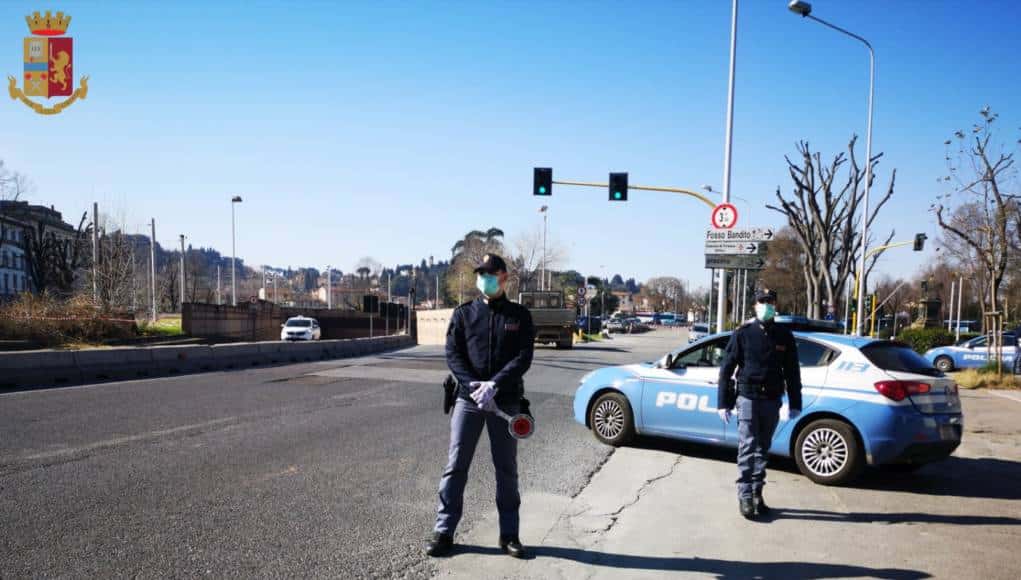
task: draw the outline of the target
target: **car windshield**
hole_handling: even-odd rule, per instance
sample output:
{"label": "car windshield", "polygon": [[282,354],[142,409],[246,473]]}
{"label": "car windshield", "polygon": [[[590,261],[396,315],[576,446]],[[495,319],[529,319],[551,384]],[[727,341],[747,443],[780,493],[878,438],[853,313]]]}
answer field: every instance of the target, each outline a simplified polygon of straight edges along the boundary
{"label": "car windshield", "polygon": [[288,320],[286,324],[289,327],[311,327],[311,320]]}
{"label": "car windshield", "polygon": [[942,376],[941,372],[936,369],[930,362],[906,345],[894,342],[877,342],[861,348],[861,351],[866,357],[870,361],[882,370],[920,374],[928,376]]}

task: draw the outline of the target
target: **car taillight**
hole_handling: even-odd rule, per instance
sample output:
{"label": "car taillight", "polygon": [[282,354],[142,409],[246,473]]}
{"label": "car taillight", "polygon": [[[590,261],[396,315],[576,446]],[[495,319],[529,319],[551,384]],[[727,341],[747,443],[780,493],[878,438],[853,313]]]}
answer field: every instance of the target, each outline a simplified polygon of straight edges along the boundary
{"label": "car taillight", "polygon": [[874,384],[874,388],[881,394],[894,401],[903,401],[907,396],[929,393],[931,389],[931,385],[923,382],[909,381],[881,381]]}

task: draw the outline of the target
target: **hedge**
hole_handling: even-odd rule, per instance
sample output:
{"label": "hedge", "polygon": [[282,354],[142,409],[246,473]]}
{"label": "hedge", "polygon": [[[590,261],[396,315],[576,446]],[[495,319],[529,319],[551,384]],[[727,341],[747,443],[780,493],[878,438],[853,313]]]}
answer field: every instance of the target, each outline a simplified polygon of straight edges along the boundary
{"label": "hedge", "polygon": [[954,344],[955,335],[944,328],[940,327],[935,327],[931,328],[908,328],[901,331],[896,339],[909,345],[918,353],[922,354],[930,349],[942,346],[946,346]]}

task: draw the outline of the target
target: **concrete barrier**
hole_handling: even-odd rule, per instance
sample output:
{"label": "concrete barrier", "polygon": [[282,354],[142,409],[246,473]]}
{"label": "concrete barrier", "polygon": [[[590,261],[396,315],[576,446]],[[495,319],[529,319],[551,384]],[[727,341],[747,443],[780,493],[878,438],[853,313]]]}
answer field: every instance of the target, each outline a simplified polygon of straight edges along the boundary
{"label": "concrete barrier", "polygon": [[75,359],[75,351],[34,350],[0,353],[0,389],[10,389],[41,385],[53,385],[58,386],[81,383],[81,373]]}
{"label": "concrete barrier", "polygon": [[83,350],[74,351],[75,359],[81,373],[81,381],[90,382],[110,380],[121,380],[151,377],[154,373],[151,349],[147,348],[127,347]]}
{"label": "concrete barrier", "polygon": [[216,344],[211,346],[212,354],[217,369],[233,369],[246,368],[259,365],[264,361],[260,353],[258,341],[253,343],[238,343]]}
{"label": "concrete barrier", "polygon": [[180,346],[155,346],[151,348],[154,371],[162,375],[207,371],[211,371],[216,368],[212,350],[209,345],[184,345]]}
{"label": "concrete barrier", "polygon": [[42,350],[0,353],[0,391],[42,386],[59,386],[113,380],[122,380],[217,370],[242,369],[258,365],[308,362],[365,355],[414,346],[414,339],[408,335],[386,337],[285,343],[280,341],[207,345],[135,347],[71,351]]}
{"label": "concrete barrier", "polygon": [[418,338],[418,344],[423,345],[441,345],[445,344],[447,331],[453,311],[453,309],[438,309],[416,311]]}

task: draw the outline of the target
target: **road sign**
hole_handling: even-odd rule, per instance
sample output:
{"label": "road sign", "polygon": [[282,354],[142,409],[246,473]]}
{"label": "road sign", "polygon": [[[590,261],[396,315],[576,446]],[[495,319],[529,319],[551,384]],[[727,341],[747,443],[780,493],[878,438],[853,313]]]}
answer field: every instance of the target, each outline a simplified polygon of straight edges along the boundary
{"label": "road sign", "polygon": [[587,290],[586,287],[582,286],[577,288],[577,293],[578,297],[580,298],[584,298],[586,294]]}
{"label": "road sign", "polygon": [[710,269],[753,270],[759,270],[764,268],[765,264],[765,260],[762,256],[756,255],[727,255],[707,254],[705,257],[705,268]]}
{"label": "road sign", "polygon": [[732,242],[706,241],[705,246],[705,254],[734,255],[764,255],[766,252],[766,242]]}
{"label": "road sign", "polygon": [[765,227],[751,227],[747,228],[731,229],[727,230],[713,229],[707,230],[706,237],[706,242],[767,242],[772,240],[775,234],[773,228]]}
{"label": "road sign", "polygon": [[713,209],[711,217],[711,222],[714,228],[719,229],[728,229],[732,228],[737,224],[738,214],[736,207],[729,203],[723,203],[718,205]]}

